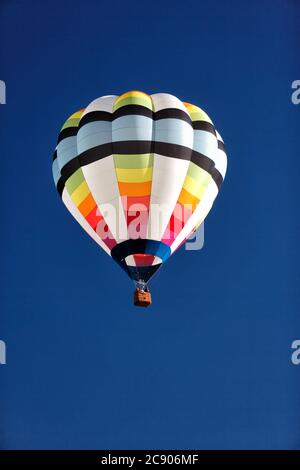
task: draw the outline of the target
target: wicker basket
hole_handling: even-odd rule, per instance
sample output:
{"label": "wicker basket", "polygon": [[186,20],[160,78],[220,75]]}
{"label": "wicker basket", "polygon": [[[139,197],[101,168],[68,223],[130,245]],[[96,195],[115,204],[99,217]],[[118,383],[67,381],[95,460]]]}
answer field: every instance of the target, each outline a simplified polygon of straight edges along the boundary
{"label": "wicker basket", "polygon": [[151,295],[149,291],[145,291],[138,289],[136,289],[134,293],[134,305],[137,306],[144,307],[148,307],[150,304],[151,306]]}

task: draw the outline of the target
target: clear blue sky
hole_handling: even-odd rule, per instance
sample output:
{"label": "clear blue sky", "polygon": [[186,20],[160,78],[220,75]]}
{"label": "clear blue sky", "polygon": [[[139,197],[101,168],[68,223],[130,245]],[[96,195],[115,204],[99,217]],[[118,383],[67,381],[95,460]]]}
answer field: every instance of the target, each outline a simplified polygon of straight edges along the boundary
{"label": "clear blue sky", "polygon": [[[133,2],[1,0],[0,13],[0,73],[7,86],[7,105],[0,106],[1,228],[1,301],[0,337],[7,343],[7,365],[0,367],[0,448],[67,448],[132,449],[171,448],[227,449],[232,448],[300,448],[300,369],[290,363],[291,341],[300,337],[299,299],[299,126],[300,106],[291,104],[291,81],[300,78],[299,39],[300,6],[297,0]],[[100,95],[121,93],[136,88],[150,93],[167,92],[207,109],[226,142],[229,162],[226,180],[205,225],[205,248],[198,252],[179,251],[164,267],[152,284],[154,303],[150,309],[140,310],[132,306],[132,283],[83,231],[63,207],[52,181],[51,160],[59,128],[68,115]]]}

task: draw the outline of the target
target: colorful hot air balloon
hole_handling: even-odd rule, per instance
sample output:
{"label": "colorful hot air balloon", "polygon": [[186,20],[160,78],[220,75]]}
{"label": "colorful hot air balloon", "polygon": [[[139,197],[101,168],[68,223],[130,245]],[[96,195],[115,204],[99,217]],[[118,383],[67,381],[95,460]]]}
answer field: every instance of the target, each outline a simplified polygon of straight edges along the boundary
{"label": "colorful hot air balloon", "polygon": [[57,189],[69,211],[90,236],[122,267],[137,286],[134,302],[138,305],[147,305],[152,302],[147,286],[148,281],[169,257],[201,224],[211,208],[225,176],[227,161],[223,142],[208,115],[199,107],[181,101],[173,95],[162,93],[148,95],[139,91],[131,91],[119,96],[103,96],[95,100],[85,108],[71,115],[61,130],[53,160],[53,176]]}

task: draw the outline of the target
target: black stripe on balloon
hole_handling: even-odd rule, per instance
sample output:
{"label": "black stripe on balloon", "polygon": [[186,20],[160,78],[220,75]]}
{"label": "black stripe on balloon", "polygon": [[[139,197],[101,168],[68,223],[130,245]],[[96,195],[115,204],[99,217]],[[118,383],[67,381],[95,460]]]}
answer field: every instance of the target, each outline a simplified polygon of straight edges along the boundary
{"label": "black stripe on balloon", "polygon": [[120,141],[122,142],[117,142],[105,144],[92,148],[80,154],[65,165],[61,170],[61,174],[65,181],[76,171],[81,167],[97,161],[110,155],[116,154],[127,155],[135,154],[156,153],[168,157],[181,159],[191,161],[195,164],[209,173],[213,178],[218,186],[220,185],[220,178],[214,174],[215,165],[214,161],[208,157],[187,147],[175,144],[161,142],[147,141]]}
{"label": "black stripe on balloon", "polygon": [[162,142],[153,142],[153,152],[162,155],[173,158],[177,158],[185,160],[191,160],[193,152],[191,148],[183,146],[177,144],[173,144]]}
{"label": "black stripe on balloon", "polygon": [[111,113],[103,111],[95,111],[88,113],[81,118],[78,127],[69,127],[62,130],[59,135],[57,143],[61,142],[65,138],[77,135],[78,129],[91,122],[104,121],[110,122],[119,118],[120,117],[130,115],[139,115],[151,118],[155,121],[166,119],[177,119],[188,123],[196,130],[203,130],[216,135],[215,129],[212,123],[204,121],[196,121],[192,122],[190,116],[182,110],[175,108],[168,108],[155,112],[144,106],[138,105],[126,105]]}
{"label": "black stripe on balloon", "polygon": [[216,136],[216,133],[214,125],[212,123],[205,121],[193,121],[192,125],[194,130],[200,130],[209,132]]}
{"label": "black stripe on balloon", "polygon": [[77,159],[78,159],[80,166],[84,166],[99,160],[113,154],[118,152],[114,152],[114,144],[110,143],[105,144],[94,147],[85,151],[78,155]]}
{"label": "black stripe on balloon", "polygon": [[64,182],[66,182],[70,176],[72,176],[81,166],[79,162],[78,157],[75,157],[66,164],[61,170],[61,176]]}
{"label": "black stripe on balloon", "polygon": [[113,120],[117,119],[124,116],[131,115],[138,115],[145,116],[151,118],[155,121],[166,119],[176,119],[184,121],[188,123],[192,126],[192,122],[190,117],[187,113],[182,110],[175,108],[168,108],[155,112],[144,106],[138,105],[126,105],[114,111],[113,116]]}
{"label": "black stripe on balloon", "polygon": [[219,140],[218,141],[218,148],[223,151],[225,152],[225,146],[223,142]]}
{"label": "black stripe on balloon", "polygon": [[91,112],[87,114],[82,117],[79,124],[79,128],[88,123],[98,121],[112,121],[124,116],[131,115],[138,115],[148,117],[156,121],[164,119],[178,119],[186,122],[192,126],[193,125],[190,116],[185,111],[175,108],[168,108],[155,112],[148,108],[144,106],[140,105],[127,105],[118,109],[112,113],[101,111],[97,111]]}
{"label": "black stripe on balloon", "polygon": [[[191,161],[199,167],[208,172],[213,178],[219,189],[223,181],[222,175],[214,173],[215,165],[213,160],[197,151],[191,149],[180,145],[161,142],[147,141],[126,141],[122,142],[113,142],[113,153],[126,155],[127,154],[133,154],[156,153],[168,157],[181,159]],[[219,180],[221,175],[221,181]]]}
{"label": "black stripe on balloon", "polygon": [[57,152],[56,149],[53,155],[53,160],[51,161],[54,161],[57,157]]}
{"label": "black stripe on balloon", "polygon": [[206,171],[210,174],[212,175],[215,165],[214,161],[212,160],[208,157],[198,152],[194,151],[193,152],[191,160],[194,164]]}
{"label": "black stripe on balloon", "polygon": [[192,122],[190,117],[185,111],[175,108],[167,108],[161,110],[154,113],[154,120],[169,119],[178,119],[186,122],[192,126]]}
{"label": "black stripe on balloon", "polygon": [[160,257],[163,263],[170,255],[171,251],[170,246],[160,241],[147,239],[138,238],[136,239],[129,239],[122,242],[114,246],[111,251],[111,255],[117,263],[122,263],[128,256],[136,254],[149,254]]}
{"label": "black stripe on balloon", "polygon": [[115,142],[98,146],[88,150],[78,156],[83,165],[91,163],[112,154],[116,154],[127,155],[136,154],[155,153],[174,158],[177,158],[187,160],[191,160],[193,152],[190,148],[175,144],[161,142],[147,141],[140,141],[125,141]]}
{"label": "black stripe on balloon", "polygon": [[123,262],[127,256],[134,254],[144,254],[146,251],[147,243],[148,239],[143,239],[137,238],[139,239],[132,239],[126,240],[120,243],[115,245],[111,250],[111,255],[114,260],[119,264]]}
{"label": "black stripe on balloon", "polygon": [[144,106],[131,104],[133,105],[129,105],[123,106],[119,108],[113,112],[113,120],[115,120],[121,117],[129,115],[140,115],[145,116],[150,118],[154,118],[153,117],[154,112],[150,109]]}
{"label": "black stripe on balloon", "polygon": [[218,188],[219,191],[223,182],[223,178],[221,174],[217,169],[218,168],[214,168],[211,174],[212,177],[216,184]]}
{"label": "black stripe on balloon", "polygon": [[116,154],[120,154],[127,155],[136,154],[153,153],[154,151],[154,142],[152,141],[140,141],[136,140],[138,141],[126,141],[114,142],[113,145],[113,153]]}
{"label": "black stripe on balloon", "polygon": [[121,117],[129,115],[136,115],[149,117],[156,121],[164,119],[177,119],[186,122],[192,126],[194,130],[201,130],[209,132],[216,136],[216,132],[213,124],[206,121],[192,121],[188,113],[178,108],[166,108],[159,111],[155,112],[144,106],[140,105],[132,105],[134,104],[121,107],[112,113],[101,111],[94,111],[89,113],[82,117],[79,124],[79,128],[90,122],[101,121],[113,121]]}
{"label": "black stripe on balloon", "polygon": [[61,170],[61,176],[65,182],[81,167],[102,159],[113,154],[113,148],[111,143],[107,143],[109,144],[104,144],[90,149],[80,154],[68,162]]}
{"label": "black stripe on balloon", "polygon": [[59,133],[59,134],[58,138],[57,143],[58,144],[64,139],[68,137],[75,136],[77,135],[78,127],[68,127],[64,129]]}
{"label": "black stripe on balloon", "polygon": [[80,120],[78,128],[80,128],[86,124],[91,123],[89,122],[104,121],[111,122],[113,117],[113,116],[110,112],[102,111],[94,111],[86,114]]}
{"label": "black stripe on balloon", "polygon": [[57,188],[57,190],[60,196],[62,196],[63,190],[65,186],[65,182],[63,178],[61,176],[58,181],[56,186]]}
{"label": "black stripe on balloon", "polygon": [[220,172],[215,168],[214,168],[211,174],[212,178],[216,184],[218,188],[218,192],[219,191],[223,183],[223,178]]}

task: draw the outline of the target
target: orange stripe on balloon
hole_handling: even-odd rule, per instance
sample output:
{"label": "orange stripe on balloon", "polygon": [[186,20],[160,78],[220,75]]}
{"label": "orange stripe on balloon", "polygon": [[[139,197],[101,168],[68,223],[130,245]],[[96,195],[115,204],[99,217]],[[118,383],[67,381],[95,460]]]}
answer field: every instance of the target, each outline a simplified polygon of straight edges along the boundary
{"label": "orange stripe on balloon", "polygon": [[78,207],[79,210],[84,217],[85,217],[96,207],[96,203],[91,193],[81,202],[81,203]]}
{"label": "orange stripe on balloon", "polygon": [[193,212],[199,203],[200,199],[194,196],[183,188],[182,188],[178,201],[183,205],[190,205],[192,209]]}
{"label": "orange stripe on balloon", "polygon": [[133,196],[146,196],[150,195],[151,191],[151,186],[152,182],[150,180],[149,182],[141,183],[118,183],[121,196],[125,196],[126,195],[130,197]]}

